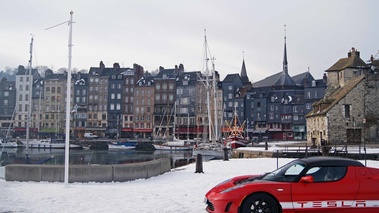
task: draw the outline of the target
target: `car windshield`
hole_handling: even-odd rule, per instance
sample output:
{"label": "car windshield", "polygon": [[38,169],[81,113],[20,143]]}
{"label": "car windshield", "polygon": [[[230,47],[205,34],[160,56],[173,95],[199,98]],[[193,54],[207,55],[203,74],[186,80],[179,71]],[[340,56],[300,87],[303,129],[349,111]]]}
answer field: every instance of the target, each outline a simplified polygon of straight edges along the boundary
{"label": "car windshield", "polygon": [[299,176],[299,174],[303,171],[306,166],[307,165],[303,162],[299,161],[293,161],[277,169],[272,172],[265,174],[262,178],[262,180],[270,181],[287,182],[293,182],[297,180]]}

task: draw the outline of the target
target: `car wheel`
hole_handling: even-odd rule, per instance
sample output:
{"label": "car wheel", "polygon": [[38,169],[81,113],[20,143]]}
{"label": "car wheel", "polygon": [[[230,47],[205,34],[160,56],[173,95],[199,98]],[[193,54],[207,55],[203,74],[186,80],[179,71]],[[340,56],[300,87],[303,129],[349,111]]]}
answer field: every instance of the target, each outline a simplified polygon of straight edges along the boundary
{"label": "car wheel", "polygon": [[243,204],[241,209],[241,213],[279,213],[279,209],[277,204],[275,200],[269,195],[262,193],[258,193],[260,194],[254,194],[246,198]]}

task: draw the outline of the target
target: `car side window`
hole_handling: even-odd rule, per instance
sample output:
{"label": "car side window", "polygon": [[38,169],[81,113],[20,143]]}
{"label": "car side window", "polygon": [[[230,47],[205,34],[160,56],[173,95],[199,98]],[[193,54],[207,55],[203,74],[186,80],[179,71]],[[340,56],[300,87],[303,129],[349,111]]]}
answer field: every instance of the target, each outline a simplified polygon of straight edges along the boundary
{"label": "car side window", "polygon": [[306,175],[310,175],[313,176],[314,180],[314,182],[327,182],[336,181],[341,179],[345,176],[347,169],[345,166],[333,166],[331,167],[313,167],[308,170],[306,174]]}
{"label": "car side window", "polygon": [[290,167],[286,170],[285,175],[298,175],[303,171],[304,167],[304,166],[296,164],[294,164],[294,165]]}

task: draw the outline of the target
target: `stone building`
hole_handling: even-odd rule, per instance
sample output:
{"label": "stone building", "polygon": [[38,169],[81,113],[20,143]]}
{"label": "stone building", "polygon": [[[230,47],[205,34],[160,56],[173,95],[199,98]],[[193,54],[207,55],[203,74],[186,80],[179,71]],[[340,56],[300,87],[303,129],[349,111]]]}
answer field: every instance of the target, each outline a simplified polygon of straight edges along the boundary
{"label": "stone building", "polygon": [[377,69],[371,69],[360,57],[359,52],[353,47],[346,58],[342,58],[326,71],[327,75],[327,85],[325,97],[313,104],[313,110],[307,114],[307,143],[314,146],[330,146],[338,144],[360,144],[363,142],[376,142],[377,129],[379,116],[377,110],[379,106],[379,99],[377,96],[378,85]]}

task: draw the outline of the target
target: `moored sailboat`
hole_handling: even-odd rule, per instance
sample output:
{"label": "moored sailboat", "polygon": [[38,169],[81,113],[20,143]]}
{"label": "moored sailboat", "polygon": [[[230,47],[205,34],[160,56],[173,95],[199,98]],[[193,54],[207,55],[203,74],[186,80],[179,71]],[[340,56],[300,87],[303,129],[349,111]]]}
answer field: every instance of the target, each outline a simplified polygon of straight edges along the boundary
{"label": "moored sailboat", "polygon": [[[49,138],[50,139],[42,139],[38,140],[38,139],[29,140],[28,142],[26,141],[22,141],[25,147],[36,149],[63,149],[65,148],[65,144],[64,141],[58,141],[60,140],[53,141]],[[80,145],[76,144],[70,144],[70,149],[80,149],[84,148]]]}
{"label": "moored sailboat", "polygon": [[[205,81],[204,85],[207,96],[207,107],[208,129],[208,140],[198,143],[194,147],[193,152],[193,156],[202,155],[204,159],[208,160],[215,159],[222,159],[224,156],[224,149],[227,147],[220,143],[219,126],[218,127],[219,122],[218,118],[220,106],[217,101],[219,97],[216,85],[216,79],[214,59],[210,55],[209,47],[208,47],[206,35],[205,36],[204,44],[205,54]],[[208,60],[209,62],[208,53],[212,62],[212,68],[211,73],[208,67]]]}
{"label": "moored sailboat", "polygon": [[115,142],[111,142],[108,144],[108,148],[111,149],[135,149],[137,145],[137,142],[135,141],[117,141]]}
{"label": "moored sailboat", "polygon": [[15,141],[9,141],[6,139],[0,139],[0,147],[7,148],[18,148],[19,146],[17,142]]}
{"label": "moored sailboat", "polygon": [[224,143],[232,148],[246,147],[249,142],[248,141],[245,137],[244,134],[244,129],[245,123],[244,121],[241,125],[239,122],[237,113],[235,110],[231,123],[226,122],[227,127],[223,129],[226,132],[227,136],[224,142]]}

